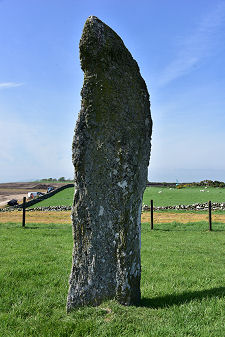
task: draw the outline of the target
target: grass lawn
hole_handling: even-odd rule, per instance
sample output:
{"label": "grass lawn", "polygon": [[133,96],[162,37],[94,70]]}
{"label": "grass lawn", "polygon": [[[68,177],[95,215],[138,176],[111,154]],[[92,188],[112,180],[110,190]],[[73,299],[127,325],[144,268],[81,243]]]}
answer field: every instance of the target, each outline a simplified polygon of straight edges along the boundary
{"label": "grass lawn", "polygon": [[62,206],[60,205],[67,206],[71,206],[73,202],[73,199],[74,189],[72,186],[71,188],[67,188],[57,193],[51,197],[33,205],[34,206],[28,207],[31,208],[39,207],[54,206]]}
{"label": "grass lawn", "polygon": [[164,225],[157,225],[157,230],[149,231],[149,224],[142,224],[142,280],[141,284],[142,298],[140,306],[123,307],[114,301],[109,301],[96,308],[88,307],[78,309],[68,315],[65,311],[72,252],[72,233],[70,225],[59,225],[55,224],[45,225],[29,225],[24,229],[14,224],[0,224],[0,292],[0,336],[8,337],[51,336],[61,337],[72,336],[116,336],[133,336],[137,337],[150,336],[160,337],[181,336],[216,336],[221,337],[225,335],[225,239],[224,224],[214,224],[215,231],[211,233],[207,232],[208,224],[203,223],[184,225],[175,223]]}
{"label": "grass lawn", "polygon": [[[143,203],[150,205],[150,200],[153,199],[154,201],[154,206],[164,206],[184,204],[184,205],[196,203],[203,203],[209,200],[213,202],[225,202],[225,188],[213,188],[213,187],[205,189],[201,187],[189,187],[181,189],[172,188],[164,187],[147,187],[144,193],[143,199]],[[74,188],[72,187],[61,191],[48,199],[42,201],[32,206],[31,208],[37,207],[65,205],[66,206],[72,205],[73,200]],[[200,190],[204,190],[206,192],[200,192]]]}
{"label": "grass lawn", "polygon": [[[210,200],[213,202],[225,202],[225,188],[221,188],[209,187],[206,189],[203,187],[190,187],[179,189],[175,188],[161,187],[163,188],[157,187],[147,187],[144,193],[143,200],[144,204],[150,205],[150,200],[153,199],[155,206],[170,206],[183,204],[185,205],[197,203],[204,203]],[[205,192],[201,192],[202,189]]]}

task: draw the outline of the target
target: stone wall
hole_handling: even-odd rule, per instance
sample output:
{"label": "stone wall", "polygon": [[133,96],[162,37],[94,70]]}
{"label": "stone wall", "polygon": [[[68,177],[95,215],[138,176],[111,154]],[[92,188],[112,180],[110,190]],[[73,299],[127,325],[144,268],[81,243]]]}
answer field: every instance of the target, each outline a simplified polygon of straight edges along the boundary
{"label": "stone wall", "polygon": [[[186,205],[181,205],[169,206],[153,207],[154,212],[155,211],[166,210],[186,210],[201,211],[208,210],[208,203],[194,203],[196,204]],[[225,210],[225,203],[212,203],[211,206],[212,206],[212,210]],[[142,211],[150,211],[150,206],[146,205],[143,205],[142,207]]]}
{"label": "stone wall", "polygon": [[[196,204],[186,205],[165,206],[157,207],[153,207],[154,211],[173,210],[184,210],[203,211],[207,211],[208,209],[208,203],[194,203]],[[60,205],[62,206],[56,206],[38,207],[30,209],[27,209],[27,211],[67,211],[71,210],[71,206],[66,206]],[[225,210],[225,203],[212,203],[212,210]],[[18,210],[16,211],[20,211],[23,209],[21,208],[10,207],[8,208],[4,208],[0,209],[0,212],[13,211]],[[142,205],[142,212],[149,211],[150,211],[150,206],[146,205]]]}

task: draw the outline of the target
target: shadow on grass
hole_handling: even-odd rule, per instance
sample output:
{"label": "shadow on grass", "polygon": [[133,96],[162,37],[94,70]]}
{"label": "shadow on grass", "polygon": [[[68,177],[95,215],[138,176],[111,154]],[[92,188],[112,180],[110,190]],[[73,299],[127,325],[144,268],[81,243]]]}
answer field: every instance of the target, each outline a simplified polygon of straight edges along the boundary
{"label": "shadow on grass", "polygon": [[225,297],[225,287],[220,287],[218,288],[214,288],[206,290],[189,292],[185,292],[181,294],[175,294],[167,295],[160,297],[156,297],[151,299],[149,298],[142,298],[141,301],[140,306],[142,307],[146,307],[150,308],[157,309],[168,307],[175,305],[179,305],[190,302],[193,300],[201,300],[205,298],[209,298],[216,297],[221,298]]}

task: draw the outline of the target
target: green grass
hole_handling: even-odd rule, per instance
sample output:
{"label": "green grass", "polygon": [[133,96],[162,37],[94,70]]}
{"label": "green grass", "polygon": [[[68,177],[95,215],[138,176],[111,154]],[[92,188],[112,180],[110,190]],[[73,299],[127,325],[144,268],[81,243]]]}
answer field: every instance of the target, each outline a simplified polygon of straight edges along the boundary
{"label": "green grass", "polygon": [[[205,189],[201,187],[191,187],[180,189],[164,187],[161,188],[157,187],[147,187],[145,191],[143,199],[143,203],[150,205],[150,200],[153,199],[154,201],[154,206],[164,206],[184,204],[184,205],[196,203],[203,203],[209,200],[213,202],[225,202],[225,188],[213,188],[213,187]],[[72,205],[73,200],[74,188],[68,188],[53,196],[36,204],[31,207],[54,206],[63,205],[67,206]],[[205,190],[205,192],[200,192],[201,188]]]}
{"label": "green grass", "polygon": [[72,186],[71,188],[67,188],[57,193],[51,197],[33,205],[34,206],[28,207],[31,208],[39,207],[54,206],[62,206],[60,205],[67,206],[71,206],[73,201],[74,188]]}
{"label": "green grass", "polygon": [[[204,203],[210,200],[213,202],[225,202],[225,188],[219,188],[209,187],[206,189],[203,187],[190,187],[179,189],[175,188],[161,187],[163,188],[157,187],[147,187],[144,194],[143,199],[144,204],[150,205],[150,200],[153,199],[154,201],[154,206],[170,206],[183,204],[184,205],[192,204],[197,203]],[[204,190],[204,192],[200,192],[200,190]]]}
{"label": "green grass", "polygon": [[68,315],[65,311],[72,252],[72,236],[71,225],[28,225],[25,229],[13,224],[0,225],[0,293],[0,336],[8,337],[51,336],[61,337],[72,336],[117,336],[141,337],[146,336],[164,337],[171,336],[197,336],[220,337],[225,335],[225,285],[224,281],[225,269],[225,237],[224,224],[214,224],[215,231],[208,233],[208,223],[203,223],[184,225],[175,223],[164,225],[157,225],[154,231],[149,231],[149,224],[142,225],[142,280],[141,284],[142,298],[140,306],[123,307],[114,301],[107,302],[96,308],[88,307],[78,309]]}

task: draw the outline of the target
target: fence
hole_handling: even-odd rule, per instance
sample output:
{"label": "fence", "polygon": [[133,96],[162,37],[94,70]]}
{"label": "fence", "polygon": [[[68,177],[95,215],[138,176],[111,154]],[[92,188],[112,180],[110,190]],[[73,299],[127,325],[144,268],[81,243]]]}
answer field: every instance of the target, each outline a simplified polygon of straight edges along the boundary
{"label": "fence", "polygon": [[[212,204],[210,200],[208,203],[208,217],[209,227],[209,231],[212,231]],[[154,228],[154,213],[153,200],[151,200],[150,203],[151,207],[150,208],[150,229],[153,230]],[[26,197],[23,198],[22,211],[23,211],[22,218],[22,226],[25,227],[25,217],[27,204],[26,201]]]}
{"label": "fence", "polygon": [[[209,227],[209,231],[212,231],[212,205],[211,201],[208,201],[208,213]],[[154,217],[153,212],[154,214],[153,200],[151,200],[150,203],[151,207],[150,205],[150,229],[153,230],[154,228]]]}
{"label": "fence", "polygon": [[[26,198],[23,199],[23,204],[18,207],[14,207],[10,209],[8,209],[9,211],[18,209],[18,210],[22,211],[22,226],[25,227],[26,208],[44,199],[46,199],[66,188],[73,187],[73,184],[69,184],[61,187],[45,195],[34,200],[26,202]],[[158,223],[160,223],[157,219],[161,219],[161,223],[163,224],[162,217],[166,218],[165,222],[169,222],[167,218],[170,218],[169,214],[171,214],[171,212],[168,213],[168,217],[164,216],[167,212],[160,213],[154,218],[154,211],[160,211],[161,209],[166,210],[171,210],[171,206],[165,207],[154,207],[152,199],[150,202],[150,208],[149,205],[147,210],[145,207],[147,205],[143,205],[142,211],[148,210],[150,213],[150,229],[153,230],[154,228],[154,219]],[[203,210],[208,212],[208,217],[209,231],[212,231],[212,210],[220,209],[221,210],[225,210],[225,203],[212,203],[210,200],[208,203],[202,204],[204,206]],[[71,206],[52,206],[50,207],[40,207],[36,209],[35,208],[32,210],[47,211],[64,211],[71,210]],[[197,212],[192,213],[188,212],[186,219],[187,220],[183,222],[187,222],[188,217],[191,223],[193,218],[197,219]],[[185,205],[180,205],[172,207],[174,210],[178,209],[187,210],[194,210],[192,209],[187,208],[189,207],[181,208],[180,207]],[[220,221],[219,218],[223,221],[221,222],[224,223],[224,216],[217,214],[215,218]],[[149,222],[146,218],[149,217],[147,213],[143,213],[143,219],[147,220],[146,222]],[[175,219],[170,222],[178,221]],[[190,206],[197,205],[198,204],[194,204]],[[179,208],[174,208],[174,207],[178,207]],[[18,220],[18,215],[14,219],[17,217]],[[179,221],[182,223],[182,220]],[[3,209],[0,211],[4,211]],[[177,213],[178,219],[179,217]],[[198,208],[195,209],[198,210]],[[195,220],[192,221],[195,222]],[[189,206],[191,205],[186,205]]]}

